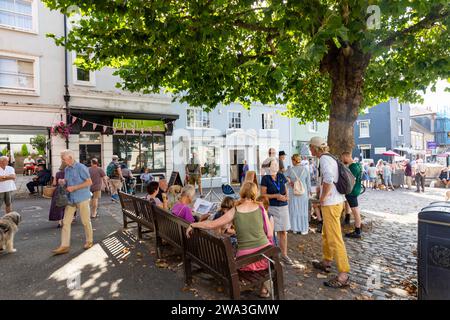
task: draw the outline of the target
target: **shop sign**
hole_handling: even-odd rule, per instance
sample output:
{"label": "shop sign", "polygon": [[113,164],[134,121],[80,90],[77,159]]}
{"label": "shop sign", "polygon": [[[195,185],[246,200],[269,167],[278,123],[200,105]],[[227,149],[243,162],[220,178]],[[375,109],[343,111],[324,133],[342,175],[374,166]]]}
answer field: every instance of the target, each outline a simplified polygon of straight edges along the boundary
{"label": "shop sign", "polygon": [[160,120],[151,120],[129,119],[115,118],[113,122],[113,128],[119,130],[124,129],[128,131],[132,131],[134,130],[138,133],[142,131],[146,132],[155,131],[160,132],[164,132],[165,128],[164,121]]}
{"label": "shop sign", "polygon": [[374,153],[377,154],[382,154],[386,152],[386,147],[377,147],[375,148],[374,149]]}
{"label": "shop sign", "polygon": [[427,149],[436,149],[437,147],[437,143],[432,141],[428,141],[427,144]]}

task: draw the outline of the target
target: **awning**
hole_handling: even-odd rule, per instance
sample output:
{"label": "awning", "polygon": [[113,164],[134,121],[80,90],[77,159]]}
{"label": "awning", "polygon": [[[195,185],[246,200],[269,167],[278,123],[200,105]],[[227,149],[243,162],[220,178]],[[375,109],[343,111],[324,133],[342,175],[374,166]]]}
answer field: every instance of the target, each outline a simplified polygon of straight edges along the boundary
{"label": "awning", "polygon": [[113,118],[141,119],[146,120],[162,120],[166,122],[171,122],[175,120],[179,119],[179,115],[175,114],[160,113],[128,112],[123,111],[105,110],[98,110],[87,108],[82,108],[70,107],[70,113],[76,115],[86,115],[103,116],[107,116]]}
{"label": "awning", "polygon": [[406,152],[412,154],[410,153],[414,153],[414,150],[410,148],[404,147],[396,147],[392,149],[395,150]]}

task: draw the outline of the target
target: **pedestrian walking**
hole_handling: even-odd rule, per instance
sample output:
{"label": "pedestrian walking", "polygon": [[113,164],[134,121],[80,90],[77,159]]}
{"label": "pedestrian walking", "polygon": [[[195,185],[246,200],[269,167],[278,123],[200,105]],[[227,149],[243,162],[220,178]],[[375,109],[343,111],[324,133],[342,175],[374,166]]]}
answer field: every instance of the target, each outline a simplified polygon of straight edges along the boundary
{"label": "pedestrian walking", "polygon": [[92,196],[90,203],[91,211],[91,218],[97,218],[98,207],[99,199],[101,199],[102,186],[103,184],[107,185],[106,174],[102,168],[98,166],[98,159],[94,158],[91,161],[91,165],[89,169],[90,179],[91,177],[92,183],[90,189]]}
{"label": "pedestrian walking", "polygon": [[1,156],[0,159],[0,210],[5,203],[5,212],[9,214],[12,210],[13,193],[16,189],[15,181],[16,177],[15,171],[13,167],[9,166],[8,167],[9,159],[7,156]]}
{"label": "pedestrian walking", "polygon": [[65,150],[61,152],[61,159],[66,164],[65,173],[65,179],[60,181],[65,184],[68,195],[68,205],[65,207],[61,237],[61,244],[57,249],[53,250],[54,255],[58,255],[66,253],[70,251],[71,229],[71,223],[75,213],[78,209],[84,229],[86,240],[84,247],[84,249],[90,249],[93,245],[93,231],[90,216],[90,200],[91,196],[90,187],[92,184],[88,168],[75,160],[74,152],[70,150]]}
{"label": "pedestrian walking", "polygon": [[124,179],[122,175],[122,173],[119,162],[119,158],[117,155],[113,155],[111,163],[107,166],[106,175],[108,176],[111,193],[111,197],[113,201],[117,201],[119,200],[118,191],[122,189],[122,187]]}
{"label": "pedestrian walking", "polygon": [[279,154],[279,167],[280,173],[285,174],[285,173],[287,170],[285,163],[286,159],[286,155],[285,151],[280,151]]}
{"label": "pedestrian walking", "polygon": [[392,169],[390,165],[388,163],[384,162],[383,163],[382,171],[384,184],[386,188],[386,191],[389,191],[391,187],[393,192],[395,189],[393,185],[392,178]]}
{"label": "pedestrian walking", "polygon": [[305,236],[309,230],[309,198],[311,195],[311,185],[310,174],[308,165],[301,165],[301,158],[299,154],[294,154],[291,159],[292,161],[292,166],[286,171],[286,177],[289,183],[289,195],[290,195],[288,203],[291,230],[295,233],[300,233]]}
{"label": "pedestrian walking", "polygon": [[347,201],[347,205],[350,210],[346,210],[345,224],[350,224],[350,212],[353,216],[355,221],[355,227],[354,231],[345,235],[346,237],[351,238],[361,238],[361,216],[358,201],[358,197],[361,192],[361,185],[362,169],[361,165],[357,161],[353,161],[350,152],[343,152],[341,155],[341,161],[346,165],[347,165],[355,178],[355,185],[351,193],[344,195]]}
{"label": "pedestrian walking", "polygon": [[409,159],[406,159],[405,162],[404,166],[405,178],[405,182],[407,186],[407,187],[409,191],[412,187],[412,182],[413,172],[411,164]]}
{"label": "pedestrian walking", "polygon": [[282,255],[282,261],[287,264],[294,265],[288,254],[287,232],[291,229],[289,217],[289,210],[288,205],[289,195],[287,187],[286,189],[287,179],[283,174],[279,172],[279,163],[277,159],[273,159],[270,163],[270,175],[265,175],[261,181],[261,195],[268,197],[270,202],[269,211],[269,215],[273,216],[274,220],[274,229],[277,235]]}
{"label": "pedestrian walking", "polygon": [[313,266],[317,269],[326,272],[330,272],[331,268],[331,264],[333,260],[336,262],[338,273],[336,277],[324,283],[324,285],[334,288],[341,288],[349,286],[349,278],[348,274],[350,270],[346,249],[343,240],[340,219],[344,206],[345,196],[339,193],[335,185],[339,180],[339,169],[337,161],[328,152],[328,146],[324,139],[317,137],[313,137],[310,141],[310,150],[312,155],[319,158],[320,203],[323,221],[322,238],[322,242],[323,256],[322,261],[313,261]]}
{"label": "pedestrian walking", "polygon": [[374,190],[378,189],[377,188],[377,168],[376,168],[374,163],[372,162],[369,167],[368,170],[369,180],[370,178],[369,186]]}
{"label": "pedestrian walking", "polygon": [[425,181],[427,170],[427,168],[422,159],[419,159],[415,162],[417,162],[416,167],[416,174],[415,178],[416,186],[417,189],[416,190],[417,193],[420,193],[420,187],[422,190],[422,192],[425,192]]}
{"label": "pedestrian walking", "polygon": [[243,165],[241,177],[240,181],[241,185],[242,185],[244,181],[248,171],[249,171],[249,167],[246,160],[244,160],[243,163]]}
{"label": "pedestrian walking", "polygon": [[[51,204],[49,212],[49,221],[58,221],[58,223],[57,227],[61,229],[63,220],[65,207],[57,207],[56,204],[57,194],[56,189],[52,196],[51,203]],[[63,161],[58,171],[55,175],[55,179],[54,179],[52,184],[53,188],[58,186],[60,181],[65,179],[65,171],[66,165]]]}

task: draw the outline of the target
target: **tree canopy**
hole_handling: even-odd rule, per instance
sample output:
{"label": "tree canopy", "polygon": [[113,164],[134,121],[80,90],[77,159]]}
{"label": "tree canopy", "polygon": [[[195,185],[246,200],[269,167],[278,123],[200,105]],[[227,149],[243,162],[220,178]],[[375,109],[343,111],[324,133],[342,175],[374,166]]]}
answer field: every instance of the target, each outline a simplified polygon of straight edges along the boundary
{"label": "tree canopy", "polygon": [[[164,88],[191,105],[211,109],[221,103],[239,102],[248,107],[253,100],[268,104],[287,104],[288,115],[298,117],[303,121],[324,120],[336,113],[335,119],[345,118],[337,115],[338,110],[352,115],[344,120],[352,127],[358,111],[393,97],[412,102],[421,101],[416,90],[424,90],[438,79],[450,79],[450,6],[448,0],[382,0],[378,1],[348,0],[264,0],[154,0],[150,1],[132,0],[90,0],[86,1],[66,0],[44,0],[48,7],[65,12],[76,4],[83,18],[70,31],[66,45],[68,49],[87,53],[91,59],[84,64],[88,68],[115,67],[122,81],[119,86],[130,91],[157,92]],[[64,38],[58,38],[57,43],[64,44]]]}

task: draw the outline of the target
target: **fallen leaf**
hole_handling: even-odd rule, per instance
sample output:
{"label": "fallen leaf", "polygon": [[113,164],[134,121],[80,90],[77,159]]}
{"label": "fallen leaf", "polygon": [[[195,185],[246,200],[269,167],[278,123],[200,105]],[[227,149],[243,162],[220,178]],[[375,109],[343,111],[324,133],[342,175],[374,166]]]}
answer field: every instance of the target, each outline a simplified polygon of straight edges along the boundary
{"label": "fallen leaf", "polygon": [[122,251],[122,253],[128,253],[130,250],[128,248],[124,248]]}
{"label": "fallen leaf", "polygon": [[319,273],[317,275],[318,280],[319,279],[327,279],[327,276],[323,274]]}

